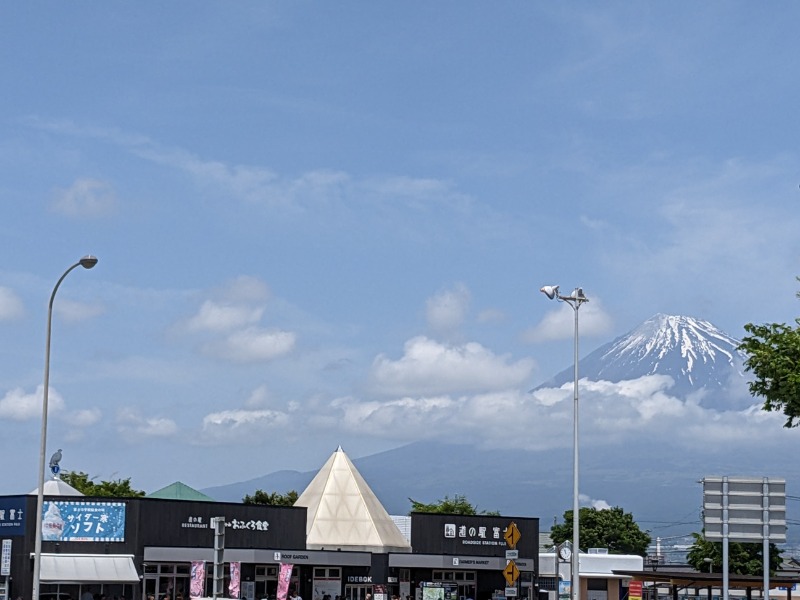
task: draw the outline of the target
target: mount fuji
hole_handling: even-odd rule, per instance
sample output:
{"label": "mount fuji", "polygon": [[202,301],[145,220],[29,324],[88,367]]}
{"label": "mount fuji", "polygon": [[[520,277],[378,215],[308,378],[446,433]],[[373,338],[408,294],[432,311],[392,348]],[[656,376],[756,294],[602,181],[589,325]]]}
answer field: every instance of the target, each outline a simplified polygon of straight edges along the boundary
{"label": "mount fuji", "polygon": [[[691,317],[657,314],[626,334],[594,350],[579,362],[581,401],[581,503],[590,506],[620,506],[634,514],[638,523],[656,536],[685,535],[701,530],[702,489],[698,482],[706,475],[763,476],[800,477],[800,466],[795,459],[796,432],[781,427],[781,416],[764,413],[749,393],[742,366],[745,357],[738,349],[739,341],[704,320]],[[480,509],[497,510],[503,514],[539,516],[545,529],[571,505],[572,448],[571,441],[573,368],[566,369],[529,393],[518,390],[519,402],[506,413],[527,426],[524,430],[510,428],[507,437],[487,443],[487,437],[455,435],[459,417],[455,415],[447,435],[433,436],[388,451],[352,460],[388,511],[401,515],[409,512],[409,498],[431,503],[448,495],[463,494]],[[303,490],[315,472],[277,471],[255,479],[202,490],[218,500],[236,501],[258,489],[272,491]]]}
{"label": "mount fuji", "polygon": [[[730,336],[707,321],[686,316],[656,314],[628,333],[598,348],[578,361],[579,378],[594,381],[607,381],[615,383],[651,375],[664,375],[672,378],[669,394],[683,398],[694,395],[700,399],[700,404],[710,408],[741,408],[754,402],[747,394],[743,363],[747,356],[738,348],[740,341]],[[574,380],[574,367],[569,367],[535,389],[559,387]]]}

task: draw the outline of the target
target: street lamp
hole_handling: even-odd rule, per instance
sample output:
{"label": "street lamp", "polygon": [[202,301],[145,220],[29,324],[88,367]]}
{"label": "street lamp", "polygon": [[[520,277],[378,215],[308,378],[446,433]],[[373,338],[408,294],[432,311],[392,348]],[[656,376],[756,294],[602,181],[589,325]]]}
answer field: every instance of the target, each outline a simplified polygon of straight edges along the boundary
{"label": "street lamp", "polygon": [[48,411],[50,352],[51,330],[53,305],[56,293],[61,283],[72,270],[80,266],[86,269],[91,269],[97,264],[98,260],[95,256],[87,255],[68,268],[58,280],[53,289],[49,300],[46,339],[44,381],[40,445],[36,519],[32,595],[32,600],[39,600],[41,565],[42,522],[45,470],[46,442]]}
{"label": "street lamp", "polygon": [[579,417],[578,368],[579,343],[578,339],[579,323],[578,314],[581,305],[588,301],[583,292],[582,288],[577,288],[568,296],[560,295],[559,286],[555,286],[544,286],[539,290],[550,299],[565,302],[571,306],[574,311],[574,394],[573,445],[573,514],[572,569],[571,596],[572,600],[579,600],[580,596],[579,556],[580,550],[579,513]]}

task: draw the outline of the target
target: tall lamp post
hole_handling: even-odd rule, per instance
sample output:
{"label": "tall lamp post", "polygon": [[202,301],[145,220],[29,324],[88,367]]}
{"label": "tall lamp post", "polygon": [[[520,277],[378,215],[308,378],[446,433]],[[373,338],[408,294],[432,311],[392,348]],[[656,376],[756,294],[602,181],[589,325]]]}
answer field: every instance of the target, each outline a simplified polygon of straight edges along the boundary
{"label": "tall lamp post", "polygon": [[578,328],[579,322],[578,317],[580,306],[588,301],[583,292],[582,288],[577,288],[568,296],[560,295],[558,286],[543,286],[540,291],[550,299],[565,302],[571,306],[574,311],[574,384],[573,455],[573,528],[571,576],[571,600],[579,600],[580,594],[579,554],[580,550],[579,512],[579,418],[578,367],[579,345]]}
{"label": "tall lamp post", "polygon": [[45,476],[47,423],[48,413],[50,355],[51,330],[53,305],[56,293],[61,283],[71,271],[80,266],[86,269],[91,269],[97,264],[98,260],[95,256],[87,255],[68,268],[58,280],[53,289],[49,301],[46,334],[46,340],[42,415],[40,445],[36,519],[32,593],[31,600],[39,600],[40,589],[41,561],[43,503]]}

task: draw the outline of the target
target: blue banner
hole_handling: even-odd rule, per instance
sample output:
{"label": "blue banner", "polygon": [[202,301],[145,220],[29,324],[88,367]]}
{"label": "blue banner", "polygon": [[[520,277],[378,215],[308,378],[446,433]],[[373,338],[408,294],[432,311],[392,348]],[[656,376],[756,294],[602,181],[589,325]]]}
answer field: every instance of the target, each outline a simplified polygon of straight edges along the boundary
{"label": "blue banner", "polygon": [[42,524],[42,541],[49,541],[123,542],[125,530],[125,502],[102,502],[90,501],[82,502],[52,501],[45,503]]}
{"label": "blue banner", "polygon": [[16,497],[10,497],[0,498],[0,536],[8,536],[25,535],[24,529],[25,521],[24,516],[26,499],[25,495]]}

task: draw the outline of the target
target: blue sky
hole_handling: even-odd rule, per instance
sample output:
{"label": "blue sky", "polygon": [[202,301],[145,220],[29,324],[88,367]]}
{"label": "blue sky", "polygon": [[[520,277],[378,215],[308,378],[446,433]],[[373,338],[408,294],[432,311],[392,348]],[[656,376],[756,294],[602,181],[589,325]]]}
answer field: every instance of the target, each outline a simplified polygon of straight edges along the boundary
{"label": "blue sky", "polygon": [[[4,258],[0,270],[0,432],[6,458],[0,462],[0,492],[29,491],[36,482],[47,300],[60,273],[88,252],[100,258],[95,270],[71,272],[55,298],[48,452],[64,448],[63,467],[103,478],[125,477],[149,492],[179,479],[197,488],[238,481],[280,469],[317,469],[340,443],[353,458],[435,435],[482,443],[528,446],[525,431],[546,430],[569,436],[569,405],[529,410],[530,388],[572,363],[572,311],[537,292],[542,285],[581,286],[592,301],[581,311],[581,343],[585,354],[658,312],[704,318],[738,338],[745,322],[792,322],[798,312],[796,275],[800,272],[797,76],[799,6],[794,3],[646,3],[302,2],[9,4],[0,9],[0,186]],[[731,435],[753,415],[707,412],[702,414]],[[509,412],[518,416],[519,435],[504,435]],[[656,417],[636,412],[639,429]]]}

